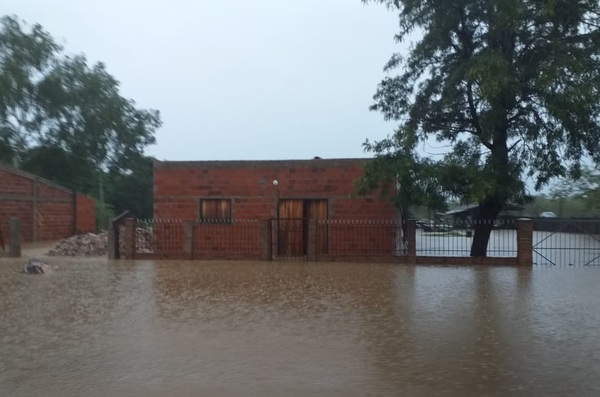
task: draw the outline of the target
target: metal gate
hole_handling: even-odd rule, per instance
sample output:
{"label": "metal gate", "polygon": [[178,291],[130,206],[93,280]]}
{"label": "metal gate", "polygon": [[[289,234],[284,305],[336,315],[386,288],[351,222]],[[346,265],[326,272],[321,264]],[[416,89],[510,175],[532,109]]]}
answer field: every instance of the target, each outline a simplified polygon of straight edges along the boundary
{"label": "metal gate", "polygon": [[535,265],[570,266],[600,266],[600,219],[572,219],[543,218],[534,220],[533,225],[533,261]]}

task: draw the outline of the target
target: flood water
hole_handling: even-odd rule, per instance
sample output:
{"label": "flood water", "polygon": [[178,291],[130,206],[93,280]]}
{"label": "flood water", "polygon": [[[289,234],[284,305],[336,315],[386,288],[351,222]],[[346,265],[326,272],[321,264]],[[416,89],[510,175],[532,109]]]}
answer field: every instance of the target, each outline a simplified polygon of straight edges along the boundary
{"label": "flood water", "polygon": [[84,260],[51,258],[51,263],[61,266],[54,274],[32,276],[19,273],[21,261],[0,260],[0,396],[453,396],[600,396],[600,268],[555,268],[411,267],[394,265],[306,263],[174,262]]}

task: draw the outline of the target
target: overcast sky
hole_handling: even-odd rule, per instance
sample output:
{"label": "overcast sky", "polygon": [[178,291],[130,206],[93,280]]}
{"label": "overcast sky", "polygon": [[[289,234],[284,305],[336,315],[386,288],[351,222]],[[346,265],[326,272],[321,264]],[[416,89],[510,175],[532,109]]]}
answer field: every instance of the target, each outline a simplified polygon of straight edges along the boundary
{"label": "overcast sky", "polygon": [[380,139],[392,132],[395,124],[383,122],[381,114],[368,110],[378,83],[384,76],[383,66],[393,52],[402,49],[392,38],[398,29],[397,15],[378,4],[365,5],[359,0],[110,0],[96,1],[70,0],[13,0],[0,7],[0,14],[14,14],[30,24],[39,23],[66,47],[68,53],[85,53],[89,60],[105,62],[110,73],[120,81],[123,96],[134,99],[141,107],[160,110],[164,124],[157,134],[157,144],[148,149],[147,153],[163,160],[300,159],[320,156],[324,158],[365,157],[362,144],[366,138]]}

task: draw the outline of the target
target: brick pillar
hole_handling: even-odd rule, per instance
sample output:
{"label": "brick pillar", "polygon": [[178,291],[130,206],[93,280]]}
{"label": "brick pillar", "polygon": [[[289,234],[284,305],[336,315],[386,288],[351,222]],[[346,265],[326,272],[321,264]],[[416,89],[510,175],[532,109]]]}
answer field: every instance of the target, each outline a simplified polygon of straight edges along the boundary
{"label": "brick pillar", "polygon": [[136,249],[136,230],[137,222],[135,218],[125,218],[125,224],[124,253],[126,259],[135,259]]}
{"label": "brick pillar", "polygon": [[9,237],[9,257],[17,258],[21,256],[21,223],[20,219],[16,218],[10,218]]}
{"label": "brick pillar", "polygon": [[406,220],[406,229],[407,251],[407,263],[411,264],[415,264],[416,262],[416,221],[412,219]]}
{"label": "brick pillar", "polygon": [[533,224],[531,219],[522,218],[517,220],[516,227],[517,225],[517,262],[519,266],[533,266]]}
{"label": "brick pillar", "polygon": [[306,219],[308,233],[307,240],[307,261],[317,261],[317,219]]}
{"label": "brick pillar", "polygon": [[260,257],[261,260],[272,260],[271,241],[271,220],[266,220],[260,224],[260,230],[259,228],[260,238],[260,244],[261,248]]}
{"label": "brick pillar", "polygon": [[185,220],[183,224],[184,248],[184,253],[185,259],[193,260],[194,233],[194,220]]}

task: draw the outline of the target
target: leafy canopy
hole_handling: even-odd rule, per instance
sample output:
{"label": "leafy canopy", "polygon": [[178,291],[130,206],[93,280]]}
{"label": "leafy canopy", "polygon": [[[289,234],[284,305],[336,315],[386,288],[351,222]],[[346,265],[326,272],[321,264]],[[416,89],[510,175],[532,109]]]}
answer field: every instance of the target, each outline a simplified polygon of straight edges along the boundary
{"label": "leafy canopy", "polygon": [[[383,185],[392,176],[399,176],[401,188],[397,194],[405,196],[405,204],[422,204],[431,197],[430,182],[422,184],[415,170],[424,167],[432,170],[439,187],[435,195],[442,198],[451,196],[480,204],[490,218],[495,218],[506,201],[522,199],[525,193],[525,177],[532,177],[537,190],[556,177],[577,176],[586,157],[597,163],[600,158],[600,3],[596,0],[374,0],[399,12],[400,30],[395,39],[401,41],[420,35],[407,54],[394,54],[385,67],[388,76],[379,84],[372,109],[381,112],[386,120],[398,121],[398,128],[394,135],[380,142],[367,142],[365,148],[376,155],[359,186],[364,190]],[[432,139],[450,145],[452,149],[440,160],[421,159],[416,153],[417,144]]]}
{"label": "leafy canopy", "polygon": [[121,96],[118,82],[106,69],[102,63],[89,65],[84,55],[65,55],[61,46],[38,24],[29,29],[14,17],[6,16],[0,19],[0,157],[17,164],[23,161],[27,150],[39,146],[54,146],[93,163],[97,170],[128,166],[128,159],[141,157],[145,147],[155,142],[154,133],[161,123],[158,111],[137,108],[135,102]]}

